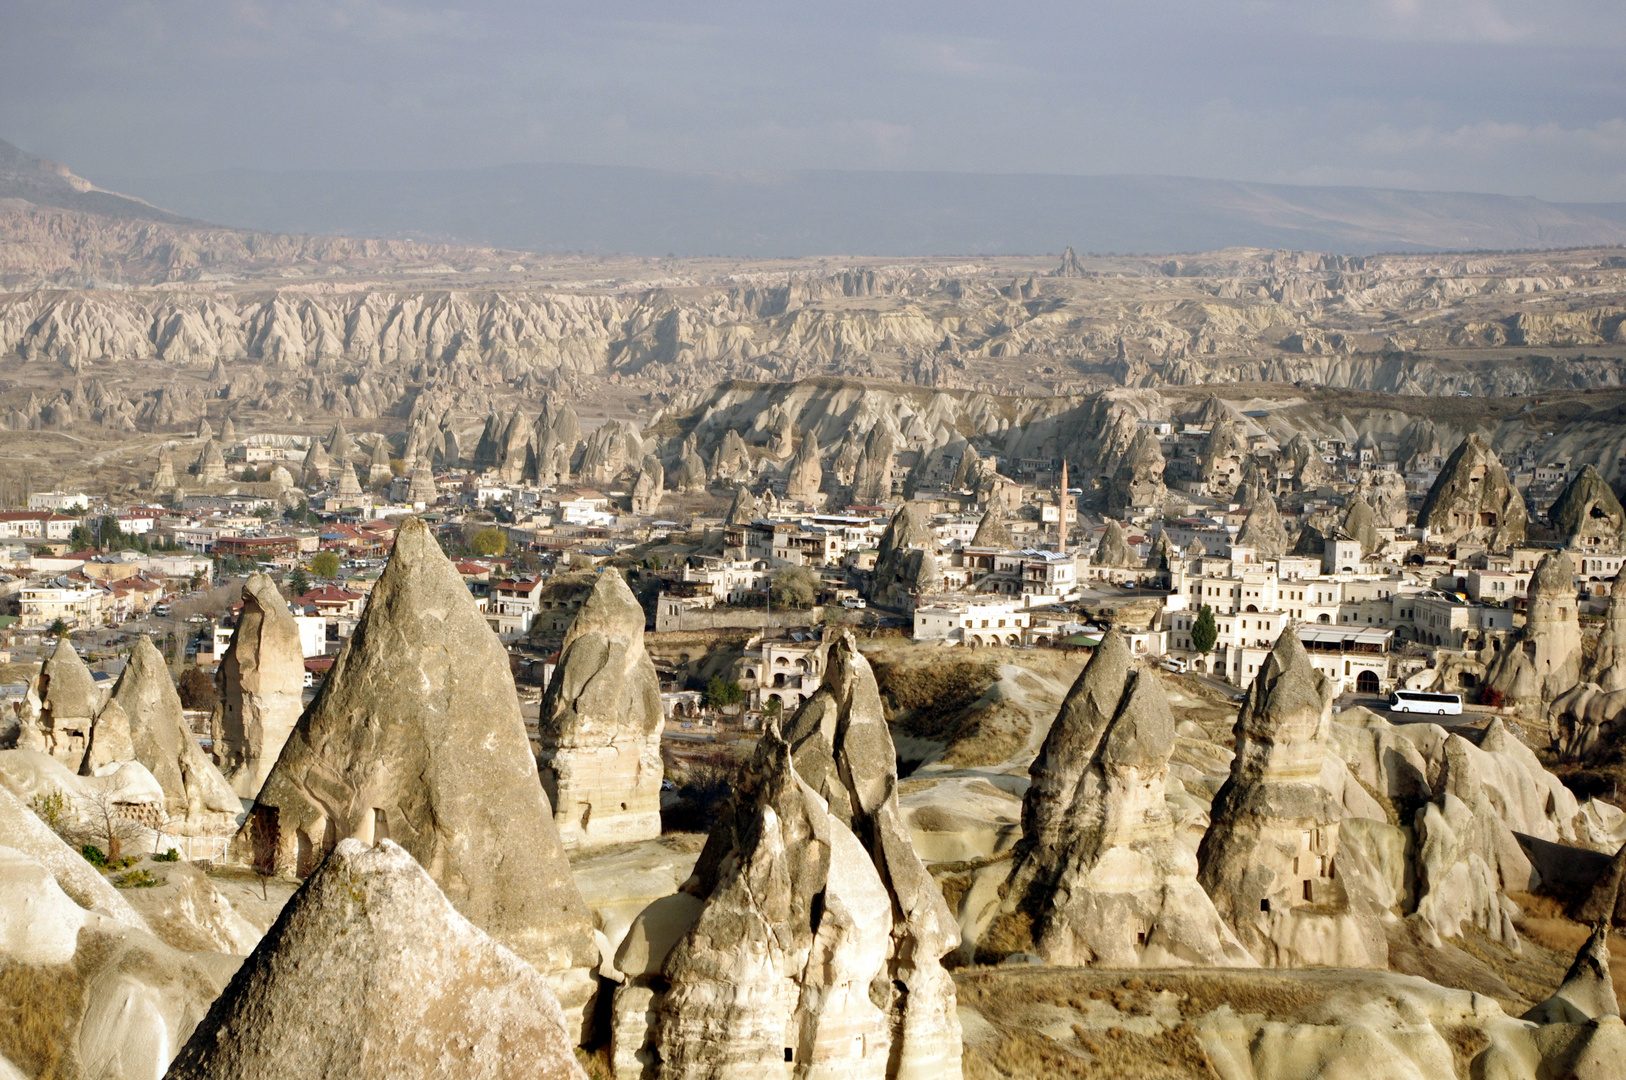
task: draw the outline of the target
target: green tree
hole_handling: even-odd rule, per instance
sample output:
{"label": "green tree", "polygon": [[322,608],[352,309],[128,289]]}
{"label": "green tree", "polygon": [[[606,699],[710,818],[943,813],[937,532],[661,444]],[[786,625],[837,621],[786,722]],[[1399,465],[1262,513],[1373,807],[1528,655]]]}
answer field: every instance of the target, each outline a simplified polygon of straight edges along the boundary
{"label": "green tree", "polygon": [[303,568],[296,567],[289,576],[288,583],[294,597],[302,596],[310,591],[311,585],[309,577]]}
{"label": "green tree", "polygon": [[744,690],[737,681],[728,680],[719,675],[710,678],[703,696],[704,703],[710,707],[717,708],[739,704],[744,698]]}
{"label": "green tree", "polygon": [[472,539],[470,546],[472,551],[477,555],[486,557],[503,555],[506,550],[507,544],[507,536],[502,530],[494,527],[487,527],[476,533]]}
{"label": "green tree", "polygon": [[820,583],[819,577],[811,568],[804,566],[787,566],[775,571],[770,583],[770,595],[774,604],[783,608],[805,609],[813,607]]}
{"label": "green tree", "polygon": [[316,576],[329,579],[337,577],[340,569],[339,559],[336,553],[329,551],[320,551],[313,556],[310,562],[310,569]]}
{"label": "green tree", "polygon": [[1218,638],[1218,632],[1213,609],[1204,603],[1191,629],[1191,637],[1194,650],[1205,656],[1213,650]]}
{"label": "green tree", "polygon": [[67,625],[63,619],[59,617],[52,622],[48,628],[47,633],[55,638],[60,638],[67,633]]}
{"label": "green tree", "polygon": [[92,530],[83,523],[74,526],[69,536],[69,546],[75,551],[84,551],[93,547],[96,541]]}

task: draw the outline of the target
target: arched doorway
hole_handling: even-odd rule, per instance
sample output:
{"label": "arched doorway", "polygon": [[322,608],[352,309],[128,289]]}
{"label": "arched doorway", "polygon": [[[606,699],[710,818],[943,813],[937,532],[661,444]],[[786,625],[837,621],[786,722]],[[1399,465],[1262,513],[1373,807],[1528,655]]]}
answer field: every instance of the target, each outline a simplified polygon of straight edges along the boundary
{"label": "arched doorway", "polygon": [[1317,616],[1317,623],[1324,624],[1330,623],[1330,616],[1326,613],[1322,613]]}
{"label": "arched doorway", "polygon": [[1363,670],[1358,675],[1356,681],[1356,691],[1364,694],[1378,694],[1380,689],[1380,682],[1376,673],[1370,670]]}

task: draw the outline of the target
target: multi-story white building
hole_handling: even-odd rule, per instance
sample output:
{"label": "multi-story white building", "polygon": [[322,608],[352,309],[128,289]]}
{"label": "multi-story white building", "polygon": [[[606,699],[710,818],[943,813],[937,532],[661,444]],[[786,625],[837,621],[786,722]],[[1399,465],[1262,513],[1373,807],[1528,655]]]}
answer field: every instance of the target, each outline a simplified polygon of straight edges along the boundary
{"label": "multi-story white building", "polygon": [[109,595],[106,590],[91,584],[69,586],[52,584],[26,586],[19,591],[20,623],[26,627],[49,626],[58,619],[72,627],[82,628],[102,625],[106,621],[104,608]]}
{"label": "multi-story white building", "polygon": [[998,598],[957,600],[940,598],[934,602],[916,607],[914,614],[914,636],[917,641],[944,641],[973,646],[996,645],[1014,646],[1030,643],[1031,613],[1010,599]]}

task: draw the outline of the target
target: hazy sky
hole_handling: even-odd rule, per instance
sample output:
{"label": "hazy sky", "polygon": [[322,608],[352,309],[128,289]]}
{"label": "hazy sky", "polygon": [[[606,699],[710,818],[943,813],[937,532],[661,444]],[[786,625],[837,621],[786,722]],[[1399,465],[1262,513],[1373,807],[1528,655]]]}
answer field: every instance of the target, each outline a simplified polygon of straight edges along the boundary
{"label": "hazy sky", "polygon": [[417,168],[547,161],[731,170],[823,168],[1090,173],[1158,173],[1297,183],[1359,184],[1500,192],[1563,200],[1626,201],[1626,4],[1618,0],[1200,0],[802,3],[568,2],[417,3],[412,0],[143,0],[0,0],[0,137],[96,178],[163,175],[226,168]]}

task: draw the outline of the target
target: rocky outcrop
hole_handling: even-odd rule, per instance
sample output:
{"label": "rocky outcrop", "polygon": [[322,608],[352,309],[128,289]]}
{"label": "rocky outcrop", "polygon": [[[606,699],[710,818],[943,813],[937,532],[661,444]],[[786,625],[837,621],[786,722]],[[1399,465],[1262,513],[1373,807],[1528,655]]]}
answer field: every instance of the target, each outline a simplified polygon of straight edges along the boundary
{"label": "rocky outcrop", "polygon": [[1340,826],[1344,811],[1321,780],[1328,746],[1332,691],[1290,629],[1282,634],[1245,696],[1234,730],[1236,743],[1230,775],[1212,802],[1210,826],[1199,847],[1199,880],[1244,947],[1264,966],[1291,967],[1328,964],[1355,967],[1384,967],[1387,960],[1382,908],[1340,853]]}
{"label": "rocky outcrop", "polygon": [[1569,548],[1583,551],[1618,552],[1626,549],[1626,513],[1611,487],[1593,464],[1585,464],[1555,501],[1549,511],[1549,519],[1554,532]]}
{"label": "rocky outcrop", "polygon": [[789,470],[786,483],[786,497],[789,501],[812,505],[818,502],[822,490],[823,472],[820,462],[820,451],[817,436],[810,432],[803,436]]}
{"label": "rocky outcrop", "polygon": [[906,607],[912,602],[911,595],[919,590],[921,581],[935,564],[936,537],[914,503],[905,503],[894,514],[878,545],[877,559],[871,582],[871,599],[895,607]]}
{"label": "rocky outcrop", "polygon": [[1573,563],[1567,552],[1557,551],[1544,555],[1528,585],[1526,623],[1518,638],[1508,643],[1495,658],[1487,671],[1487,683],[1510,703],[1532,710],[1540,710],[1580,683],[1583,655]]}
{"label": "rocky outcrop", "polygon": [[1407,528],[1409,517],[1409,503],[1404,478],[1398,473],[1388,468],[1364,471],[1357,482],[1354,494],[1372,509],[1376,527],[1402,529]]}
{"label": "rocky outcrop", "polygon": [[634,515],[651,516],[658,514],[661,502],[664,495],[664,469],[658,457],[650,453],[643,458],[633,485],[631,496],[631,508]]}
{"label": "rocky outcrop", "polygon": [[1004,551],[1013,550],[1016,545],[997,508],[991,508],[984,513],[970,542],[970,547],[988,548]]}
{"label": "rocky outcrop", "polygon": [[257,795],[303,710],[304,660],[298,627],[275,583],[262,573],[251,574],[243,586],[241,613],[217,675],[221,701],[220,733],[216,741],[216,756],[222,772],[240,797],[252,799]]}
{"label": "rocky outcrop", "polygon": [[1126,452],[1108,482],[1106,507],[1109,515],[1124,516],[1134,507],[1161,507],[1167,496],[1167,489],[1164,483],[1165,461],[1160,444],[1149,426],[1139,424]]}
{"label": "rocky outcrop", "polygon": [[34,681],[33,692],[39,702],[38,726],[46,741],[45,750],[71,770],[78,772],[89,743],[93,719],[100,712],[104,696],[70,640],[64,634]]}
{"label": "rocky outcrop", "polygon": [[1375,511],[1365,499],[1356,494],[1350,501],[1344,519],[1342,527],[1345,534],[1360,543],[1363,556],[1376,553],[1381,545]]}
{"label": "rocky outcrop", "polygon": [[1612,582],[1603,628],[1600,633],[1596,650],[1587,666],[1585,674],[1587,681],[1595,683],[1604,693],[1626,689],[1626,574],[1619,574]]}
{"label": "rocky outcrop", "polygon": [[1199,460],[1204,481],[1211,494],[1224,495],[1233,492],[1240,478],[1244,459],[1247,455],[1247,449],[1238,425],[1227,413],[1214,420],[1199,449]]}
{"label": "rocky outcrop", "polygon": [[[650,919],[635,925],[616,962],[632,981],[617,994],[617,1030],[635,1036],[644,1017],[653,1015],[646,1055],[660,1062],[660,1076],[678,1078],[744,1074],[900,1078],[959,1077],[960,1038],[953,984],[938,961],[958,940],[957,928],[936,886],[914,852],[898,811],[896,759],[873,675],[848,635],[832,644],[824,682],[784,729],[766,733],[683,892],[695,899],[670,950],[648,950]],[[637,1058],[617,1048],[617,1061]]]}
{"label": "rocky outcrop", "polygon": [[761,507],[758,501],[751,493],[748,487],[742,484],[736,486],[730,507],[725,517],[725,524],[731,526],[747,525],[761,513]]}
{"label": "rocky outcrop", "polygon": [[1522,494],[1513,485],[1499,458],[1482,436],[1475,432],[1462,441],[1444,464],[1426,498],[1417,518],[1418,526],[1427,529],[1431,539],[1450,546],[1466,540],[1481,543],[1494,551],[1502,551],[1524,540],[1528,517]]}
{"label": "rocky outcrop", "polygon": [[1127,568],[1139,566],[1141,562],[1129,545],[1127,534],[1122,524],[1116,519],[1108,518],[1102,537],[1091,557],[1091,566],[1114,568]]}
{"label": "rocky outcrop", "polygon": [[1175,736],[1175,721],[1156,675],[1138,669],[1119,630],[1109,630],[1067,696],[1030,771],[1031,783],[1023,803],[1024,840],[1005,905],[1009,914],[1031,918],[1036,953],[1049,963],[1068,967],[1094,965],[1115,967],[1254,966],[1258,964],[1223,922],[1197,880],[1197,860],[1177,838],[1164,793]]}
{"label": "rocky outcrop", "polygon": [[1288,552],[1291,542],[1274,499],[1268,492],[1260,492],[1236,536],[1236,544],[1252,547],[1261,559],[1276,558]]}
{"label": "rocky outcrop", "polygon": [[851,502],[861,505],[879,505],[892,502],[894,460],[897,449],[897,438],[889,424],[882,422],[872,427],[865,440],[862,453],[856,464],[852,484]]}
{"label": "rocky outcrop", "polygon": [[1540,1024],[1558,1023],[1581,1024],[1604,1017],[1620,1017],[1620,1011],[1609,968],[1609,928],[1606,923],[1597,926],[1578,952],[1562,983],[1552,996],[1525,1013],[1522,1018]]}
{"label": "rocky outcrop", "polygon": [[172,832],[181,822],[193,829],[229,829],[242,806],[235,792],[198,745],[184,718],[181,703],[165,661],[148,638],[140,637],[111,696],[127,716],[135,758],[155,777],[163,790]]}
{"label": "rocky outcrop", "polygon": [[611,419],[596,428],[587,438],[578,471],[585,483],[608,484],[616,479],[629,468],[634,467],[643,459],[645,448],[637,427],[629,421]]}
{"label": "rocky outcrop", "polygon": [[385,839],[373,847],[350,838],[340,843],[294,897],[183,1047],[167,1074],[173,1080],[292,1080],[317,1076],[342,1076],[363,1080],[430,1075],[502,1080],[536,1077],[584,1078],[557,998],[537,971],[465,918],[405,850]]}
{"label": "rocky outcrop", "polygon": [[598,959],[586,906],[572,879],[527,739],[505,652],[475,605],[464,583],[421,520],[407,519],[399,529],[393,553],[347,646],[286,744],[233,848],[239,858],[279,872],[308,876],[341,839],[394,840],[426,868],[460,913],[549,977],[575,1031],[581,1028],[594,990],[590,971]]}
{"label": "rocky outcrop", "polygon": [[562,644],[559,660],[542,702],[538,727],[540,773],[564,847],[593,847],[653,838],[661,835],[660,794],[664,770],[660,748],[663,718],[658,677],[644,645],[645,614],[618,569],[601,570],[590,595],[577,611]]}
{"label": "rocky outcrop", "polygon": [[696,450],[693,438],[689,437],[684,440],[679,458],[676,485],[677,490],[685,494],[691,494],[704,491],[708,485],[709,475],[704,462]]}
{"label": "rocky outcrop", "polygon": [[1301,491],[1312,491],[1329,482],[1331,474],[1320,450],[1305,431],[1296,432],[1284,449],[1285,460],[1291,470],[1294,481]]}

